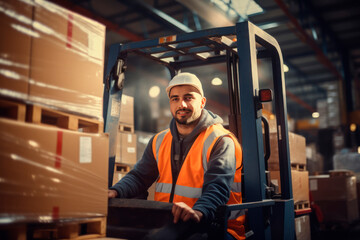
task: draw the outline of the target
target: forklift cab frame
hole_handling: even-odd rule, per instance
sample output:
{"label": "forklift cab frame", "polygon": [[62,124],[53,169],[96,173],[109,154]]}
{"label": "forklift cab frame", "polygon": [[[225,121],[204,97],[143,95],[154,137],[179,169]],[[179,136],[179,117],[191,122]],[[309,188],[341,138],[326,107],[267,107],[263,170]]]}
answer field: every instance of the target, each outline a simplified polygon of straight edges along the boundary
{"label": "forklift cab frame", "polygon": [[[128,53],[134,53],[153,60],[168,67],[172,76],[183,68],[223,62],[227,62],[227,69],[230,103],[229,128],[239,139],[242,144],[243,152],[243,186],[246,192],[242,204],[219,206],[217,214],[217,224],[222,231],[218,232],[214,239],[223,239],[225,235],[227,226],[227,219],[231,211],[247,209],[247,217],[248,225],[253,233],[252,239],[295,239],[294,222],[294,203],[292,197],[291,170],[289,156],[286,98],[282,54],[278,43],[273,37],[249,22],[241,22],[234,26],[205,30],[124,44],[113,44],[110,48],[104,81],[105,86],[104,95],[104,131],[109,133],[109,187],[112,182],[115,158],[116,142],[116,135],[119,121],[121,96],[125,78],[126,60]],[[278,145],[281,188],[281,195],[276,199],[269,199],[265,172],[266,168],[266,163],[264,159],[264,149],[261,113],[261,103],[259,99],[259,88],[257,59],[266,58],[271,59],[272,67],[278,140]]]}

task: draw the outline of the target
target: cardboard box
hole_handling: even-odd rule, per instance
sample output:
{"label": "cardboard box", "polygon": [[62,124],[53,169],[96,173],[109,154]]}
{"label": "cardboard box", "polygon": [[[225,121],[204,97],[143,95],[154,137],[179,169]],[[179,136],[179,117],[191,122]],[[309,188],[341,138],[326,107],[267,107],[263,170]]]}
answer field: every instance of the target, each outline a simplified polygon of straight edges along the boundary
{"label": "cardboard box", "polygon": [[357,198],[356,183],[356,176],[337,176],[331,177],[328,175],[319,175],[317,176],[309,176],[309,182],[310,190],[314,201],[328,201],[330,200],[335,201],[352,200]]}
{"label": "cardboard box", "polygon": [[134,98],[123,94],[121,100],[121,105],[119,122],[120,124],[133,125],[134,125]]}
{"label": "cardboard box", "polygon": [[[299,202],[309,201],[309,176],[307,171],[302,171],[292,170],[291,172],[292,178],[292,182],[293,194],[294,204],[301,203]],[[270,171],[270,176],[272,183],[279,186],[279,190],[281,193],[281,188],[280,171]]]}
{"label": "cardboard box", "polygon": [[50,2],[44,1],[35,1],[33,29],[39,36],[32,38],[31,59],[31,70],[29,90],[29,97],[30,101],[55,107],[58,109],[102,120],[103,90],[104,44],[105,44],[105,26],[87,18],[67,10]]}
{"label": "cardboard box", "polygon": [[1,62],[0,83],[0,94],[3,95],[22,99],[56,108],[61,110],[102,120],[104,51],[105,39],[105,26],[87,18],[74,13],[47,1],[24,1],[16,0],[6,1],[0,0],[0,7],[5,10],[0,12],[0,24],[2,36],[0,43],[1,57],[5,60]]}
{"label": "cardboard box", "polygon": [[17,0],[0,0],[0,8],[4,9],[0,13],[0,51],[2,60],[0,64],[0,94],[2,95],[26,100],[28,96],[28,87],[29,71],[32,27],[31,24],[32,12],[33,8],[30,4],[26,4]]}
{"label": "cardboard box", "polygon": [[345,222],[350,223],[358,219],[359,215],[358,210],[358,204],[357,199],[354,199],[350,200],[325,200],[315,201],[316,203],[320,208],[324,218],[323,222]]}
{"label": "cardboard box", "polygon": [[134,134],[126,132],[118,132],[117,141],[117,148],[116,153],[115,162],[119,163],[123,163],[133,165],[137,162],[137,154],[136,150],[137,146],[137,139],[136,134]]}
{"label": "cardboard box", "polygon": [[310,240],[311,238],[311,234],[310,219],[309,215],[303,215],[303,216],[295,218],[295,226],[296,240]]}
{"label": "cardboard box", "polygon": [[[288,133],[289,139],[289,147],[290,163],[293,164],[298,164],[304,166],[306,165],[306,146],[305,139],[303,136],[290,132]],[[270,133],[270,144],[271,152],[270,157],[268,161],[269,170],[273,170],[278,171],[279,169],[279,155],[278,148],[277,133],[276,132],[274,133]]]}
{"label": "cardboard box", "polygon": [[357,195],[356,182],[356,177],[349,174],[345,172],[344,173],[338,172],[334,172],[330,175],[326,175],[310,176],[309,182],[310,186],[310,190],[314,201],[320,208],[324,216],[324,222],[328,222],[337,221],[343,222],[344,221],[350,223],[355,220],[358,219],[359,215]]}
{"label": "cardboard box", "polygon": [[108,135],[102,134],[90,134],[71,131],[10,120],[0,119],[0,133],[1,139],[0,150],[1,154],[0,161],[0,213],[18,219],[34,221],[41,219],[49,219],[103,216],[107,214],[108,149]]}

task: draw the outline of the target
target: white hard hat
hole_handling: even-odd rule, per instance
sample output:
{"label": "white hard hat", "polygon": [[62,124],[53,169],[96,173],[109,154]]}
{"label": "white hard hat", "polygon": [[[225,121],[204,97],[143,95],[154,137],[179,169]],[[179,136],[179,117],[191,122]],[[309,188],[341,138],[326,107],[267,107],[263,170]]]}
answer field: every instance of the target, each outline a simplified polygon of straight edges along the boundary
{"label": "white hard hat", "polygon": [[186,72],[182,72],[177,75],[170,81],[168,86],[166,89],[167,94],[169,97],[170,91],[173,87],[180,85],[189,85],[195,87],[200,93],[203,98],[204,95],[201,82],[200,81],[197,77],[197,76],[191,73]]}

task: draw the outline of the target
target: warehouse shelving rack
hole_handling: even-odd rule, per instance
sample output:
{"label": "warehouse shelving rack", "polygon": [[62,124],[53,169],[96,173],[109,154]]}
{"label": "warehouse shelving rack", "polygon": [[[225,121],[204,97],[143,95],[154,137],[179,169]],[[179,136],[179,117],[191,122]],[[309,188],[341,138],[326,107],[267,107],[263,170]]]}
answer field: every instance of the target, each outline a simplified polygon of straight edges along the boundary
{"label": "warehouse shelving rack", "polygon": [[[248,209],[247,213],[248,225],[253,235],[251,239],[295,239],[294,222],[294,204],[292,196],[291,169],[289,158],[289,151],[286,100],[282,54],[278,43],[274,38],[250,22],[241,22],[234,26],[204,30],[190,33],[169,36],[156,39],[124,44],[113,44],[110,48],[104,80],[105,87],[104,96],[104,110],[105,132],[109,133],[109,185],[111,185],[115,158],[116,136],[119,119],[121,98],[125,80],[126,60],[128,54],[136,54],[153,60],[168,67],[171,75],[184,68],[223,62],[227,63],[228,71],[230,106],[230,129],[238,138],[241,132],[243,152],[243,186],[245,190],[244,203],[239,205],[227,205],[219,207],[218,224],[222,230],[218,234],[219,239],[223,237],[225,233],[228,215],[231,211]],[[281,188],[281,195],[277,198],[268,194],[269,190],[265,172],[266,168],[266,163],[264,159],[264,149],[262,127],[261,105],[259,93],[258,68],[256,61],[261,58],[271,59],[272,67],[278,139]]]}

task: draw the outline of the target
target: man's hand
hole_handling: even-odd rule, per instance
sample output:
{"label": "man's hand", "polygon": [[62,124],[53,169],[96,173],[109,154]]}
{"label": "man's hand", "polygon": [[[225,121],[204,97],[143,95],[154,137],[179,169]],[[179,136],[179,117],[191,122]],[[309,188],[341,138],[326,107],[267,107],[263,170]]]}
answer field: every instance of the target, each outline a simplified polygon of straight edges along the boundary
{"label": "man's hand", "polygon": [[113,198],[117,197],[117,193],[118,195],[117,191],[109,189],[108,192],[108,198]]}
{"label": "man's hand", "polygon": [[172,213],[174,216],[174,223],[177,223],[179,220],[180,219],[185,222],[189,220],[189,219],[193,219],[195,222],[199,223],[203,215],[200,211],[194,210],[187,205],[186,203],[182,202],[177,202],[179,203],[174,203],[172,209]]}

